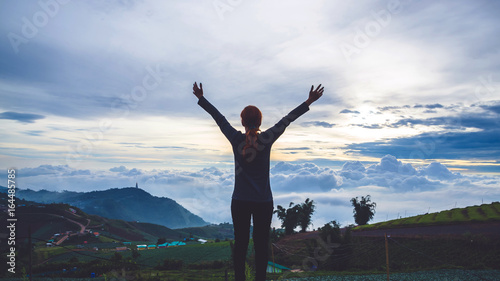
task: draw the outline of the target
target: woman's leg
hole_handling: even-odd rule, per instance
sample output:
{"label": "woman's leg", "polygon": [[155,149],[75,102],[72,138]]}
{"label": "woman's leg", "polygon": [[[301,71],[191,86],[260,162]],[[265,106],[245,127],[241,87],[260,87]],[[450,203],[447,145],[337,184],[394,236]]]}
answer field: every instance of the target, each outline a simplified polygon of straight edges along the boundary
{"label": "woman's leg", "polygon": [[235,241],[233,256],[234,269],[235,273],[235,281],[245,281],[245,265],[246,257],[248,249],[249,238],[250,224],[251,212],[250,207],[248,202],[233,199],[231,205],[231,211],[234,229]]}
{"label": "woman's leg", "polygon": [[268,249],[270,226],[272,220],[273,210],[273,202],[259,203],[254,203],[253,222],[254,227],[253,232],[253,237],[255,252],[256,277],[256,281],[265,280],[266,276],[266,272],[268,261]]}

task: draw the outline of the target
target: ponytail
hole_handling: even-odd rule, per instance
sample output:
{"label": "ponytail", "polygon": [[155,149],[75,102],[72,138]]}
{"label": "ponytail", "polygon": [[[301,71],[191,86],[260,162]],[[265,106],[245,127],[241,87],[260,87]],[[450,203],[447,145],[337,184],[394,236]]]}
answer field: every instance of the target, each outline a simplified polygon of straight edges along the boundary
{"label": "ponytail", "polygon": [[245,107],[241,113],[241,118],[242,124],[246,129],[245,145],[242,150],[243,157],[245,156],[248,148],[253,148],[255,153],[256,153],[258,146],[257,142],[259,129],[262,119],[262,114],[258,108],[254,106],[250,105]]}
{"label": "ponytail", "polygon": [[258,140],[257,132],[260,131],[258,128],[252,127],[251,129],[249,128],[246,132],[245,145],[243,148],[243,156],[247,155],[246,154],[246,150],[249,148],[254,148],[256,152],[257,148],[257,138]]}

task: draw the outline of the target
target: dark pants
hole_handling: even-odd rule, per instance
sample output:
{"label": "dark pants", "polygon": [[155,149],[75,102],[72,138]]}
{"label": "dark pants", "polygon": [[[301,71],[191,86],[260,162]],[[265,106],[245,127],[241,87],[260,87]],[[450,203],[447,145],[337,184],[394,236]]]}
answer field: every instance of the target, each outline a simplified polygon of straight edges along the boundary
{"label": "dark pants", "polygon": [[253,216],[253,238],[255,253],[256,281],[265,280],[268,260],[268,245],[270,228],[273,212],[273,202],[254,202],[238,200],[233,199],[231,205],[231,211],[234,229],[235,243],[233,257],[235,276],[236,281],[245,280],[245,264],[248,248],[251,216]]}

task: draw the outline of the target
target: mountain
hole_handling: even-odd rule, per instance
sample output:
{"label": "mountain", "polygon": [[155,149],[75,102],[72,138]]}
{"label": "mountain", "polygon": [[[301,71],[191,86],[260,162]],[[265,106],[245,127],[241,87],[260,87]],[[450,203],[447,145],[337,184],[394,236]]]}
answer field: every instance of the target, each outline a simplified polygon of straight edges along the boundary
{"label": "mountain", "polygon": [[[104,218],[100,216],[87,214],[76,207],[64,203],[48,204],[38,203],[16,198],[16,205],[15,214],[17,221],[22,223],[16,223],[16,231],[17,237],[24,238],[28,237],[28,229],[30,228],[35,242],[49,240],[56,233],[71,231],[74,233],[81,232],[80,236],[85,236],[80,238],[72,236],[72,240],[82,240],[89,239],[89,235],[85,230],[98,232],[108,240],[125,241],[157,241],[158,238],[164,238],[174,240],[180,239],[185,233],[170,229],[164,226],[147,223],[128,222],[121,220]],[[0,212],[0,225],[5,229],[7,222],[7,212]],[[1,202],[7,202],[7,194],[0,192],[0,198]],[[93,242],[99,242],[95,238]]]}
{"label": "mountain", "polygon": [[190,212],[175,201],[169,198],[153,196],[142,189],[130,187],[124,188],[115,188],[102,191],[82,192],[77,192],[67,191],[59,192],[43,190],[35,191],[29,189],[25,190],[17,190],[16,197],[27,200],[42,203],[65,203],[77,207],[86,213],[113,219],[118,219],[129,221],[146,222],[165,226],[169,228],[183,228],[209,225],[200,217]]}

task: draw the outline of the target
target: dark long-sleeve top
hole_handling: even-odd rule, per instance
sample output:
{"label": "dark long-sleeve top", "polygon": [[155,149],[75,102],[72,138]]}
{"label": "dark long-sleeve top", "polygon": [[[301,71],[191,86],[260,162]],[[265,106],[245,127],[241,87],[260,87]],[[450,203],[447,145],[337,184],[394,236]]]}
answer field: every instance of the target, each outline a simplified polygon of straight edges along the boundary
{"label": "dark long-sleeve top", "polygon": [[238,200],[258,202],[268,202],[273,200],[270,184],[270,157],[271,147],[276,140],[283,134],[288,125],[309,110],[309,106],[304,102],[293,110],[272,127],[258,134],[257,145],[257,149],[250,147],[243,153],[246,137],[244,133],[235,129],[226,119],[207,99],[202,96],[197,103],[212,116],[222,132],[231,144],[234,156],[235,168],[235,183],[232,198]]}

